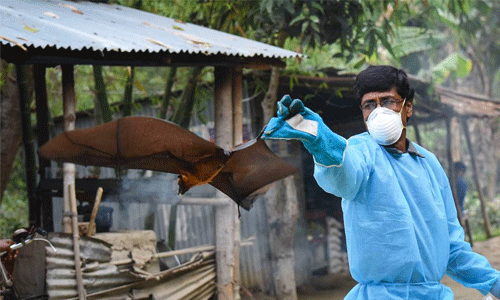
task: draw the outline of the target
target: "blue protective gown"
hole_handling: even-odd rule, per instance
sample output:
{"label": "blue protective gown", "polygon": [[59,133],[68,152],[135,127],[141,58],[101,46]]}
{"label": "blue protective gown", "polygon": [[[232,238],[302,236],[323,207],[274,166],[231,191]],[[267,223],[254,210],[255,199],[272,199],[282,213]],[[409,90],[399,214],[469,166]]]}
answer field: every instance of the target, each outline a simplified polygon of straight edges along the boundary
{"label": "blue protective gown", "polygon": [[343,156],[343,162],[338,166],[326,166],[316,163],[314,175],[318,183],[324,190],[342,198],[342,203],[351,275],[358,283],[344,299],[367,299],[371,300],[412,299],[438,300],[453,299],[453,291],[439,282],[445,274],[466,286],[487,294],[492,286],[500,276],[498,271],[493,269],[484,257],[473,252],[469,244],[464,241],[464,232],[459,223],[448,179],[437,158],[432,153],[413,143],[416,149],[423,157],[406,153],[401,154],[389,153],[384,147],[377,144],[367,132],[349,138],[346,146],[338,147],[334,144],[345,144],[345,139],[335,134],[330,151],[341,151],[337,155]]}

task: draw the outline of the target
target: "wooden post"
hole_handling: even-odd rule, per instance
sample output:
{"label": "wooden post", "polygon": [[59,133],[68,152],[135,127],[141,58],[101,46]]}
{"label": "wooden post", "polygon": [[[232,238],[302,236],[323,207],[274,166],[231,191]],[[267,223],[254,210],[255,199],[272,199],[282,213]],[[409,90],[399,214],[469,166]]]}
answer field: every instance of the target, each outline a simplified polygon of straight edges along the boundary
{"label": "wooden post", "polygon": [[[242,68],[234,68],[232,74],[232,95],[233,117],[233,143],[237,145],[243,142],[242,130],[243,126],[242,92]],[[240,285],[241,281],[240,270],[240,259],[241,237],[241,227],[239,215],[235,213],[234,218],[234,259],[235,263],[234,268],[234,294],[233,299],[237,300],[241,299],[240,294]]]}
{"label": "wooden post", "polygon": [[80,245],[79,241],[80,241],[78,225],[78,216],[76,198],[76,193],[74,184],[70,184],[68,187],[68,193],[70,198],[71,216],[72,233],[73,241],[74,258],[75,268],[75,272],[78,294],[78,300],[85,300],[85,291],[83,283],[83,277],[81,268]]}
{"label": "wooden post", "polygon": [[460,125],[459,121],[457,117],[453,117],[452,116],[450,125],[451,133],[451,151],[453,163],[454,162],[462,161],[461,137],[460,126]]}
{"label": "wooden post", "polygon": [[[215,228],[217,283],[217,292],[219,300],[228,300],[233,299],[234,293],[233,285],[234,281],[234,215],[237,215],[236,205],[232,202],[226,206],[217,206],[215,209]],[[226,67],[215,67],[214,74],[214,105],[215,115],[214,119],[215,135],[215,140],[220,147],[227,149],[233,146],[232,97],[232,72],[230,68]],[[218,197],[222,197],[221,192],[217,191]]]}
{"label": "wooden post", "polygon": [[481,211],[483,219],[483,224],[484,228],[487,238],[491,238],[491,227],[486,209],[486,205],[485,201],[479,181],[477,171],[475,156],[474,151],[470,138],[470,134],[466,119],[462,117],[461,121],[462,127],[467,144],[469,152],[471,159],[472,168],[473,172],[473,176],[481,206]]}
{"label": "wooden post", "polygon": [[447,116],[446,120],[447,138],[446,150],[447,148],[448,171],[450,182],[451,187],[454,200],[457,212],[457,216],[460,223],[465,230],[462,214],[460,207],[458,199],[458,195],[456,183],[457,182],[456,173],[454,169],[454,164],[452,154],[452,139],[453,141],[452,135],[451,118]]}
{"label": "wooden post", "polygon": [[414,128],[416,141],[418,145],[423,146],[422,143],[420,133],[420,131],[418,127],[418,124],[416,122],[412,124]]}
{"label": "wooden post", "polygon": [[33,141],[33,135],[31,127],[30,101],[29,96],[30,98],[28,83],[28,65],[16,65],[16,73],[19,96],[20,113],[22,129],[24,151],[25,157],[26,178],[29,206],[29,221],[31,225],[39,225],[39,217],[40,213],[37,209],[36,192],[36,162]]}
{"label": "wooden post", "polygon": [[[62,87],[64,119],[64,131],[70,131],[75,129],[75,124],[76,116],[75,112],[76,108],[76,100],[74,82],[74,65],[62,65]],[[76,166],[71,163],[63,163],[63,172],[64,176],[63,181],[64,205],[63,228],[63,232],[68,233],[72,232],[70,213],[71,213],[70,197],[68,188],[70,184],[75,185]]]}
{"label": "wooden post", "polygon": [[[49,130],[49,112],[47,100],[46,75],[46,66],[36,65],[34,67],[35,92],[36,110],[37,121],[36,126],[38,145],[40,147],[44,144],[49,141],[50,137]],[[41,218],[42,216],[41,224],[46,231],[51,232],[53,231],[53,221],[52,198],[50,195],[39,195],[39,204],[41,211]],[[46,178],[46,172],[49,167],[50,169],[50,162],[51,161],[38,156],[39,162],[39,168],[38,172],[41,180]]]}
{"label": "wooden post", "polygon": [[[278,299],[297,300],[295,273],[294,239],[298,217],[298,202],[296,188],[293,177],[290,176],[281,181],[275,183],[271,186],[266,194],[265,208],[269,231],[269,247],[270,251],[269,258],[272,269],[272,274],[270,280],[272,280],[274,292]],[[262,106],[264,113],[264,121],[269,121],[275,112],[276,103],[280,76],[278,68],[272,67],[271,76],[268,89],[262,102]]]}
{"label": "wooden post", "polygon": [[243,121],[242,94],[242,70],[239,66],[239,68],[234,68],[232,74],[232,108],[233,128],[233,139],[234,145],[238,145],[238,144],[242,143],[243,139],[242,133]]}
{"label": "wooden post", "polygon": [[95,228],[96,226],[95,221],[100,204],[103,192],[103,188],[99,186],[95,199],[94,204],[89,223],[86,235],[88,236],[92,236],[96,232]]}

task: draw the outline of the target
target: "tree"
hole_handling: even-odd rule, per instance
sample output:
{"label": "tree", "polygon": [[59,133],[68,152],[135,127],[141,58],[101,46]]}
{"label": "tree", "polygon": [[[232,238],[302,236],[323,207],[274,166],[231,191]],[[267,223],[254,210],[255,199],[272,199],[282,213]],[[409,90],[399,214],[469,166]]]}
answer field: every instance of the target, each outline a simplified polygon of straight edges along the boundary
{"label": "tree", "polygon": [[[6,61],[0,59],[0,69],[2,76],[2,83],[0,87],[1,91],[1,114],[0,118],[1,122],[1,141],[0,145],[1,151],[1,177],[0,204],[1,206],[1,199],[9,181],[14,163],[20,148],[22,140],[20,112],[19,96],[15,68],[13,65],[9,65]],[[29,98],[33,99],[34,84],[33,69],[29,67],[27,76],[29,80],[28,86],[30,87],[28,92]]]}
{"label": "tree", "polygon": [[[356,1],[285,1],[263,0],[255,16],[257,29],[257,36],[270,37],[267,42],[283,47],[288,38],[299,38],[301,48],[320,46],[324,44],[339,43],[340,52],[335,56],[340,57],[349,62],[355,57],[355,53],[360,53],[369,58],[377,49],[377,45],[379,41],[392,53],[392,49],[385,34],[371,19],[366,17],[367,10],[374,11],[371,5]],[[270,230],[271,260],[273,268],[276,293],[278,299],[297,299],[294,273],[289,271],[294,267],[293,243],[295,234],[294,230],[298,216],[298,200],[293,180],[284,180],[273,185],[267,198],[266,205]],[[264,121],[267,122],[274,114],[276,110],[277,94],[280,72],[277,68],[272,68],[268,90],[262,103],[264,114]],[[383,27],[389,29],[390,23],[384,22]]]}
{"label": "tree", "polygon": [[[459,23],[455,26],[454,24],[450,26],[456,33],[458,42],[461,48],[473,62],[473,70],[479,80],[479,84],[474,84],[472,88],[490,98],[494,97],[494,87],[500,84],[498,77],[500,73],[500,42],[497,40],[500,33],[500,5],[499,1],[481,0],[466,1],[458,12],[458,17]],[[484,144],[485,156],[489,158],[486,165],[482,167],[487,169],[488,179],[488,197],[491,201],[497,194],[498,170],[498,163],[500,156],[497,149],[500,139],[499,122],[498,118],[490,120],[488,123],[480,122],[489,128],[481,128],[482,135],[488,137]],[[487,237],[491,237],[491,230],[489,227],[489,219],[486,210],[486,204],[481,201],[485,230]]]}
{"label": "tree", "polygon": [[[442,84],[460,90],[481,93],[490,98],[499,95],[494,93],[495,88],[500,82],[495,74],[500,74],[500,44],[497,38],[500,33],[499,27],[500,23],[500,2],[487,0],[450,0],[445,2],[433,1],[427,10],[433,15],[432,22],[421,23],[439,29],[447,35],[449,42],[444,45],[450,55],[432,68],[433,78]],[[482,196],[483,192],[480,182],[487,182],[487,195],[490,200],[496,196],[498,178],[497,174],[499,155],[497,148],[500,137],[498,117],[488,120],[481,120],[468,119],[468,122],[462,122],[463,133],[468,134],[472,127],[481,133],[470,137],[475,141],[468,147],[470,156],[487,158],[483,163],[473,164],[473,172],[481,204],[484,226],[487,237],[491,237],[491,229],[485,201]],[[486,170],[481,172],[475,168]]]}

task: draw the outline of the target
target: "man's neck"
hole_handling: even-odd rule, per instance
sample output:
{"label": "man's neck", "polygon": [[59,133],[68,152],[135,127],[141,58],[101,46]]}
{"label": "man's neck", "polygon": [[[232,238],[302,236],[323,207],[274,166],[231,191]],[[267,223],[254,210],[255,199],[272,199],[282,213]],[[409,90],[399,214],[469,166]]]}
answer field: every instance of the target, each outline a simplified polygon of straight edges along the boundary
{"label": "man's neck", "polygon": [[391,146],[395,148],[404,153],[408,152],[407,151],[406,133],[406,128],[404,128],[400,137],[398,141],[392,145]]}

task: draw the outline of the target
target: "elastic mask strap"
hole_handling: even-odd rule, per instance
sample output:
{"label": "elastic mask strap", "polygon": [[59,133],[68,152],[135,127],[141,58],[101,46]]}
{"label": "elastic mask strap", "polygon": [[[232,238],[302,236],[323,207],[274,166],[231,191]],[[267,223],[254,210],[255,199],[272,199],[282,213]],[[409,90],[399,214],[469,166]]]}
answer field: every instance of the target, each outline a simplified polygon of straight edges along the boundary
{"label": "elastic mask strap", "polygon": [[404,107],[406,102],[406,98],[404,98],[403,104],[401,109],[399,113],[401,116],[402,112],[402,111]]}
{"label": "elastic mask strap", "polygon": [[[402,115],[402,111],[405,106],[406,100],[406,98],[404,98],[403,104],[399,113],[401,119]],[[403,126],[403,129],[406,129],[406,126]]]}

